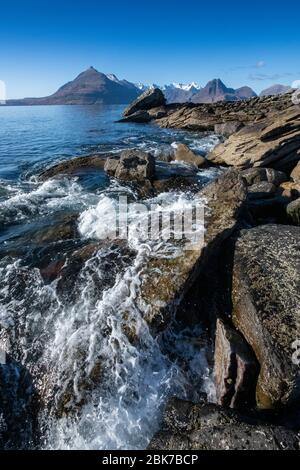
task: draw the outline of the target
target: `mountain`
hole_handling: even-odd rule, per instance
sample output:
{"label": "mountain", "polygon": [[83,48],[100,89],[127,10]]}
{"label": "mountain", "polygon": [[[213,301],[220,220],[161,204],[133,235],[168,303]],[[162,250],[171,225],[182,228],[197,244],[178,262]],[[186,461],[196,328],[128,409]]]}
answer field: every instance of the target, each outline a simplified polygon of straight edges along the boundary
{"label": "mountain", "polygon": [[72,81],[64,85],[52,95],[44,98],[27,98],[20,100],[8,100],[7,105],[51,105],[68,104],[66,105],[82,104],[86,105],[99,103],[102,104],[126,104],[135,100],[142,92],[133,84],[124,80],[119,80],[114,74],[106,75],[98,71],[91,66],[89,69],[81,73]]}
{"label": "mountain", "polygon": [[261,97],[265,96],[278,95],[284,94],[292,90],[293,89],[289,86],[287,86],[279,84],[276,84],[262,91],[260,94]]}
{"label": "mountain", "polygon": [[227,88],[225,84],[219,79],[215,79],[207,83],[207,85],[195,94],[193,96],[191,100],[194,103],[211,103],[219,101],[237,101],[257,96],[255,92],[251,88],[247,87],[243,87],[236,90],[232,88]]}
{"label": "mountain", "polygon": [[190,84],[181,84],[173,83],[169,85],[165,85],[161,88],[166,98],[168,103],[182,103],[190,101],[192,98],[200,89],[199,85],[194,82]]}

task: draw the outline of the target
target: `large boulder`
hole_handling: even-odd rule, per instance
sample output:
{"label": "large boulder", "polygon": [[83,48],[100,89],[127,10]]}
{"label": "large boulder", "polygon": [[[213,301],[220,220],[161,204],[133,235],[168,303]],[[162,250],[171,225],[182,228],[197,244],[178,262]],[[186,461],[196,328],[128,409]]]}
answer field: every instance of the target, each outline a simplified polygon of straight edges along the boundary
{"label": "large boulder", "polygon": [[201,167],[205,165],[207,161],[204,157],[195,154],[187,145],[181,143],[176,145],[175,158],[176,161],[184,162],[193,165],[197,167]]}
{"label": "large boulder", "polygon": [[149,450],[180,450],[184,451],[199,450],[299,450],[299,436],[295,431],[289,430],[281,426],[270,425],[253,416],[249,417],[229,409],[225,409],[213,404],[194,404],[173,398],[169,403],[165,412],[161,429],[153,438],[148,446]]}
{"label": "large boulder", "polygon": [[125,117],[132,115],[137,112],[142,110],[143,111],[148,110],[152,108],[156,108],[165,105],[166,100],[162,91],[158,88],[152,88],[147,90],[130,105],[125,110],[122,115]]}
{"label": "large boulder", "polygon": [[107,159],[104,169],[110,175],[122,180],[131,181],[141,181],[153,179],[155,174],[155,159],[151,154],[133,149],[129,150],[123,151],[119,157],[114,156]]}
{"label": "large boulder", "polygon": [[288,179],[286,174],[283,172],[277,171],[271,168],[263,168],[257,167],[259,168],[251,168],[241,171],[241,175],[246,182],[248,186],[252,186],[253,184],[257,184],[262,182],[266,182],[271,183],[277,186],[284,182]]}
{"label": "large boulder", "polygon": [[262,408],[272,408],[291,404],[300,398],[300,373],[299,366],[295,363],[293,347],[300,334],[300,228],[291,226],[277,225],[266,225],[243,231],[237,241],[234,256],[232,298],[233,306],[232,319],[235,326],[243,335],[254,351],[260,365],[260,371],[256,391],[257,405]]}
{"label": "large boulder", "polygon": [[234,166],[243,169],[254,167],[271,167],[280,170],[287,171],[291,169],[299,159],[300,155],[300,110],[298,106],[296,106],[280,112],[275,116],[268,116],[264,119],[250,124],[244,127],[238,132],[230,136],[228,140],[224,143],[219,145],[206,157],[215,164]]}
{"label": "large boulder", "polygon": [[211,257],[216,255],[221,244],[233,231],[236,227],[246,199],[246,186],[236,170],[229,170],[198,193],[198,204],[205,205],[204,218],[204,238],[196,241],[190,248],[183,251],[175,257],[154,257],[149,259],[142,274],[141,296],[143,303],[147,305],[147,311],[146,318],[151,327],[164,328],[175,308],[199,275],[209,264]]}
{"label": "large boulder", "polygon": [[231,327],[223,322],[222,320],[218,319],[217,324],[215,342],[214,371],[217,401],[218,404],[233,408],[251,407],[255,402],[255,389],[258,373],[258,364],[253,352],[242,336]]}

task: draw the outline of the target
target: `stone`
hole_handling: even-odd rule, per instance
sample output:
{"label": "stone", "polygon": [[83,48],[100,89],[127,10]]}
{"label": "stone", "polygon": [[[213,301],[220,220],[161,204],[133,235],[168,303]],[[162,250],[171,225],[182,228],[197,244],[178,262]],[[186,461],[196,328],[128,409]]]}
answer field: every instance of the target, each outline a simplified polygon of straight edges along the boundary
{"label": "stone", "polygon": [[143,182],[146,180],[152,180],[155,175],[155,158],[150,154],[139,150],[131,149],[122,152],[120,156],[114,156],[109,158],[106,163],[104,168],[110,176],[113,176],[121,180]]}
{"label": "stone", "polygon": [[148,123],[155,117],[152,117],[148,111],[143,110],[139,110],[129,115],[124,117],[117,122],[124,122],[122,123],[127,122],[144,123]]}
{"label": "stone", "polygon": [[284,182],[288,179],[286,174],[283,172],[277,171],[271,168],[261,168],[257,167],[241,171],[241,175],[246,182],[248,186],[251,186],[258,183],[265,182],[271,183],[277,186]]}
{"label": "stone", "polygon": [[300,109],[295,106],[293,108],[281,111],[277,116],[268,116],[264,119],[258,122],[249,124],[244,127],[238,132],[230,136],[226,142],[217,146],[207,157],[211,161],[215,164],[234,166],[243,169],[254,167],[271,167],[278,170],[287,171],[299,160],[300,132]]}
{"label": "stone", "polygon": [[270,224],[242,231],[236,243],[233,266],[232,293],[232,320],[234,325],[242,334],[253,350],[260,365],[260,372],[256,389],[256,395],[257,405],[261,408],[272,408],[290,405],[300,398],[300,369],[294,359],[294,353],[293,346],[300,336],[300,228],[289,226]]}
{"label": "stone", "polygon": [[156,108],[165,105],[166,100],[162,92],[159,88],[152,88],[147,90],[130,105],[125,110],[122,115],[125,117],[132,115],[138,111],[142,110],[143,111],[153,108]]}
{"label": "stone", "polygon": [[262,182],[254,184],[248,188],[248,195],[250,199],[259,199],[273,197],[276,191],[276,187],[274,184],[267,182]]}
{"label": "stone", "polygon": [[293,180],[295,182],[300,184],[300,162],[298,162],[296,166],[294,168],[291,173],[291,177]]}
{"label": "stone", "polygon": [[300,197],[300,183],[293,182],[289,181],[288,181],[281,184],[280,187],[283,190],[282,195],[286,197],[295,199],[296,198]]}
{"label": "stone", "polygon": [[228,137],[232,134],[236,133],[238,131],[243,127],[243,123],[242,123],[238,121],[227,121],[229,122],[224,122],[219,124],[215,124],[214,129],[215,133],[218,134]]}
{"label": "stone", "polygon": [[103,170],[105,165],[106,160],[105,156],[101,155],[92,155],[90,156],[77,157],[72,159],[64,161],[47,169],[40,173],[39,180],[44,181],[48,179],[62,175],[76,174],[77,171],[84,169],[88,169]]}
{"label": "stone", "polygon": [[203,403],[196,404],[173,398],[167,405],[160,431],[154,435],[147,449],[156,451],[167,450],[190,451],[195,450],[299,450],[299,436],[296,431],[290,430],[284,427],[266,423],[258,416],[244,415],[234,410],[226,409],[216,405]]}
{"label": "stone", "polygon": [[174,315],[174,309],[198,277],[208,266],[212,256],[216,256],[221,244],[234,230],[242,213],[246,199],[246,186],[236,170],[230,170],[208,185],[197,194],[201,201],[206,201],[205,205],[207,209],[204,214],[205,218],[205,227],[204,240],[201,239],[191,247],[176,257],[157,257],[149,259],[143,271],[141,281],[141,297],[140,301],[143,305],[147,305],[147,312],[145,318],[152,330],[156,331],[164,329],[168,325],[170,317]]}
{"label": "stone", "polygon": [[199,167],[203,167],[206,163],[206,159],[203,157],[195,154],[187,145],[183,144],[177,144],[175,154],[175,161],[180,161],[194,165],[199,168]]}
{"label": "stone", "polygon": [[258,364],[253,352],[242,336],[235,330],[218,318],[217,323],[215,343],[214,368],[215,384],[216,388],[217,404],[233,408],[251,407],[255,402],[255,390],[258,374]]}
{"label": "stone", "polygon": [[293,224],[300,226],[300,198],[298,198],[290,203],[287,207],[287,213],[288,217]]}

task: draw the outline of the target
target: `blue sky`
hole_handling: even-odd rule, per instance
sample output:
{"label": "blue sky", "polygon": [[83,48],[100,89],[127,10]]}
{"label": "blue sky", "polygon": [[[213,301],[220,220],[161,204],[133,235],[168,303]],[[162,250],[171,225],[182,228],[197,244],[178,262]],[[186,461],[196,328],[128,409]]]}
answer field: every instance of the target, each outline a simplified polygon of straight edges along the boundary
{"label": "blue sky", "polygon": [[72,79],[91,65],[105,73],[114,73],[119,77],[135,82],[154,83],[186,82],[195,81],[202,85],[212,78],[221,78],[229,86],[236,87],[248,85],[259,91],[274,83],[290,84],[300,78],[300,36],[299,31],[300,3],[292,0],[286,4],[266,1],[237,2],[201,1],[130,1],[58,0],[28,1],[12,0],[8,2],[1,2],[0,21],[0,79],[6,82],[8,97],[45,96],[55,91],[59,86]]}

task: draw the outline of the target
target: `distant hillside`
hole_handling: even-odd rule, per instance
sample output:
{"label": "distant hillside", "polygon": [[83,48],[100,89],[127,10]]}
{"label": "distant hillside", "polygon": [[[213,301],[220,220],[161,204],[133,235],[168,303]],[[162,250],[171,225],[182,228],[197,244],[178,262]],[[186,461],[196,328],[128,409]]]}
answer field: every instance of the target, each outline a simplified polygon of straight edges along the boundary
{"label": "distant hillside", "polygon": [[27,98],[19,100],[8,100],[6,105],[69,105],[82,104],[86,105],[93,104],[128,104],[137,98],[142,93],[135,85],[125,80],[119,80],[113,75],[108,76],[91,67],[79,75],[72,81],[64,85],[56,92],[51,96],[40,98]]}
{"label": "distant hillside", "polygon": [[276,84],[262,91],[260,94],[261,97],[265,96],[278,95],[284,94],[290,91],[291,91],[292,88],[289,86],[278,84]]}
{"label": "distant hillside", "polygon": [[228,88],[226,86],[220,79],[215,79],[207,83],[207,85],[195,94],[193,96],[191,100],[194,103],[211,103],[221,101],[237,101],[258,96],[251,88],[246,86],[238,89]]}

